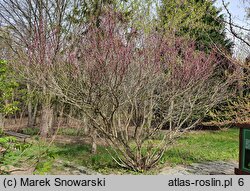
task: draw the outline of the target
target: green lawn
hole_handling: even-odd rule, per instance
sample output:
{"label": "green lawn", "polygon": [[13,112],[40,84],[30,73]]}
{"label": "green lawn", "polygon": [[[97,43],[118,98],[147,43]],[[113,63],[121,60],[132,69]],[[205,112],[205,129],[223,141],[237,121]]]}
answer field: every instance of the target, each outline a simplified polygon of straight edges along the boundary
{"label": "green lawn", "polygon": [[[119,168],[117,164],[113,161],[111,157],[107,152],[105,147],[101,146],[98,147],[97,154],[91,154],[91,149],[89,145],[71,145],[53,144],[49,146],[45,143],[39,141],[32,144],[27,144],[24,148],[12,150],[13,151],[7,153],[0,161],[0,165],[10,165],[17,166],[39,162],[37,166],[37,173],[40,174],[49,173],[53,171],[55,174],[56,170],[53,166],[57,160],[63,161],[73,163],[71,164],[86,166],[103,174],[117,173],[121,174],[126,173],[133,173],[120,168]],[[178,140],[176,145],[172,145],[165,153],[160,162],[160,166],[167,163],[171,165],[186,164],[197,162],[222,160],[227,161],[238,160],[238,138],[239,130],[234,128],[233,129],[229,129],[217,131],[195,131],[187,134]],[[17,147],[11,141],[12,147]],[[59,167],[60,169],[57,170],[63,170],[63,166]],[[16,143],[18,147],[20,147],[20,143]],[[154,171],[146,173],[155,173]]]}
{"label": "green lawn", "polygon": [[174,164],[188,164],[196,162],[211,161],[221,160],[224,161],[238,160],[239,134],[239,130],[235,128],[231,128],[233,129],[229,129],[217,131],[198,131],[189,133],[181,138],[175,146],[166,151],[162,159],[161,163],[168,162]]}

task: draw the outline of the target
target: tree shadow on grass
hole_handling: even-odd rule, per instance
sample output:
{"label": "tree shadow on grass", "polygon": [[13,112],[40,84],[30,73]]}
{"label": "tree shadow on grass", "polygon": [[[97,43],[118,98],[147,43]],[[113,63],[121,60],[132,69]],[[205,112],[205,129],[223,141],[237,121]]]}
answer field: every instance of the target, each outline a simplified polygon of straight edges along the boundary
{"label": "tree shadow on grass", "polygon": [[85,145],[73,144],[67,144],[61,145],[63,144],[56,144],[57,148],[54,153],[57,157],[58,158],[62,159],[66,159],[71,162],[76,163],[76,164],[90,167],[96,170],[106,168],[117,168],[117,165],[112,158],[108,152],[107,153],[106,147],[102,146],[98,146],[97,149],[97,153],[92,155],[91,150],[91,145],[83,144]]}
{"label": "tree shadow on grass", "polygon": [[75,144],[56,144],[56,148],[57,147],[54,153],[59,156],[65,156],[78,157],[80,155],[90,155],[91,153],[91,149],[90,145],[84,144],[85,145]]}

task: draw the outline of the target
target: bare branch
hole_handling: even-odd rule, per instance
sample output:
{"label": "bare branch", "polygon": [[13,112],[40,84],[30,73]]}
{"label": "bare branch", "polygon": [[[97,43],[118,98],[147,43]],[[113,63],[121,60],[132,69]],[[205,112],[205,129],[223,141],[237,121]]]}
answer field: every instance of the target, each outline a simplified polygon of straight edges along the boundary
{"label": "bare branch", "polygon": [[228,22],[230,30],[230,31],[233,35],[234,36],[238,39],[245,43],[246,45],[250,47],[250,43],[247,41],[234,31],[233,26],[235,26],[234,23],[233,25],[232,16],[226,5],[224,0],[222,0],[222,3],[225,9],[226,10],[229,17],[229,22]]}

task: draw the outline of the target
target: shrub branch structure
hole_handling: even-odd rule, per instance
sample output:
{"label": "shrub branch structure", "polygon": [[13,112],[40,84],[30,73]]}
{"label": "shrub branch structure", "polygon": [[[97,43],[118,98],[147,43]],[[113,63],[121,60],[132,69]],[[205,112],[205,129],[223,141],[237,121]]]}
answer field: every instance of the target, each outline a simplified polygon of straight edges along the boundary
{"label": "shrub branch structure", "polygon": [[194,127],[212,107],[227,98],[229,86],[233,83],[233,74],[222,74],[217,71],[219,61],[213,53],[209,54],[196,50],[195,43],[178,37],[163,35],[155,32],[145,34],[132,28],[126,28],[118,18],[116,13],[106,12],[101,17],[99,26],[90,25],[84,34],[74,44],[76,48],[70,48],[66,51],[66,56],[62,56],[61,62],[53,64],[44,81],[51,92],[59,97],[65,102],[77,108],[82,114],[82,120],[89,123],[111,147],[113,151],[109,151],[113,158],[120,166],[137,171],[147,170],[155,166],[168,146],[184,132]]}

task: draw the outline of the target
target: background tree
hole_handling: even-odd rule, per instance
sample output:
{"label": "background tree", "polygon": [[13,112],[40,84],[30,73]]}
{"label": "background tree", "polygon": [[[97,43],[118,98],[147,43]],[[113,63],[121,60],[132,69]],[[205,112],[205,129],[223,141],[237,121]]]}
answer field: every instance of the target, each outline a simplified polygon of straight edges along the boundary
{"label": "background tree", "polygon": [[3,60],[0,60],[0,130],[3,130],[4,126],[4,120],[6,115],[8,114],[12,114],[16,111],[18,110],[18,102],[13,99],[14,97],[14,93],[18,86],[18,85],[11,77],[10,70],[8,69],[7,62]]}
{"label": "background tree", "polygon": [[231,53],[233,42],[226,37],[225,29],[225,25],[222,21],[225,19],[218,9],[213,5],[213,1],[207,0],[162,0],[159,9],[160,26],[167,32],[171,32],[179,36],[186,36],[195,40],[199,49],[209,49],[215,44],[220,47]]}
{"label": "background tree", "polygon": [[[249,106],[250,100],[249,88],[250,90],[249,81],[249,70],[250,72],[248,55],[250,54],[249,38],[249,34],[250,30],[247,26],[248,18],[246,18],[246,26],[241,26],[237,23],[232,14],[229,10],[228,5],[225,0],[221,0],[222,6],[226,13],[225,12],[226,19],[222,20],[226,26],[228,31],[228,35],[233,37],[235,44],[234,48],[233,57],[222,50],[220,50],[230,61],[230,62],[234,63],[235,68],[233,69],[237,71],[237,76],[238,80],[233,89],[237,92],[234,97],[228,100],[224,103],[211,110],[208,117],[210,119],[206,120],[211,122],[205,123],[211,125],[225,126],[229,124],[233,125],[237,122],[248,121],[250,120]],[[248,1],[241,1],[245,7],[247,12],[247,6]]]}
{"label": "background tree", "polygon": [[[62,34],[67,31],[67,24],[65,20],[67,8],[70,4],[68,0],[56,1],[49,0],[21,1],[16,0],[8,1],[5,0],[0,2],[1,17],[2,25],[8,29],[9,37],[11,37],[11,44],[8,44],[14,52],[14,56],[10,58],[10,63],[17,72],[21,74],[19,80],[22,80],[22,84],[27,84],[28,95],[32,92],[32,87],[40,87],[43,96],[41,114],[40,127],[41,135],[46,136],[51,128],[53,119],[53,114],[52,97],[47,90],[46,84],[41,84],[41,77],[46,76],[50,66],[57,60],[57,55],[61,50],[62,40],[66,36]],[[31,115],[32,103],[29,103],[29,116]],[[33,118],[29,117],[30,120]]]}

